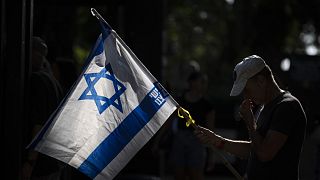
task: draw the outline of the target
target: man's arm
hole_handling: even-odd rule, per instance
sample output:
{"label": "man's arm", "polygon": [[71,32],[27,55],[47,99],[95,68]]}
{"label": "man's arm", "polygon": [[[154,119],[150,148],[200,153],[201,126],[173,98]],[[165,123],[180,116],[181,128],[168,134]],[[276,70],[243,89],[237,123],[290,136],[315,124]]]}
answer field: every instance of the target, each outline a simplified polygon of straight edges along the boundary
{"label": "man's arm", "polygon": [[256,122],[254,116],[252,112],[252,106],[250,100],[244,100],[240,107],[240,115],[245,122],[247,126],[251,140],[251,145],[259,160],[262,161],[268,161],[272,160],[285,143],[287,139],[287,135],[283,133],[277,131],[271,130],[268,131],[265,137],[262,137],[256,130]]}
{"label": "man's arm", "polygon": [[286,141],[288,136],[284,134],[277,131],[271,130],[268,131],[266,137],[262,138],[260,134],[255,130],[249,130],[250,138],[251,136],[252,146],[253,149],[257,155],[259,160],[262,161],[269,161],[273,159],[278,152],[283,146]]}
{"label": "man's arm", "polygon": [[194,132],[198,139],[204,144],[212,148],[215,148],[220,149],[232,154],[241,158],[246,158],[248,157],[250,153],[251,143],[247,141],[232,140],[230,139],[224,138],[216,134],[210,130],[202,127],[198,126],[196,130]]}

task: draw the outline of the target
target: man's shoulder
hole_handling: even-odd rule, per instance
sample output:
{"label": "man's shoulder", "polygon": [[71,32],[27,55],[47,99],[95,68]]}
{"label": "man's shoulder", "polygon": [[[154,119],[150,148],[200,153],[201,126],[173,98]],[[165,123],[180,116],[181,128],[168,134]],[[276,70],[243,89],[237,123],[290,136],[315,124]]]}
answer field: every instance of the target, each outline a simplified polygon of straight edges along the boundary
{"label": "man's shoulder", "polygon": [[48,72],[42,71],[35,71],[37,72],[32,72],[31,75],[31,80],[34,81],[43,81],[48,82],[46,81],[51,81],[52,77]]}
{"label": "man's shoulder", "polygon": [[284,113],[288,116],[294,116],[298,117],[305,116],[305,113],[303,107],[298,99],[299,98],[297,98],[289,92],[285,92],[282,97],[277,104],[275,110],[276,113]]}
{"label": "man's shoulder", "polygon": [[281,106],[288,106],[286,105],[292,106],[296,106],[300,107],[301,105],[301,104],[298,98],[293,95],[289,92],[285,92],[282,97],[282,98],[277,104]]}
{"label": "man's shoulder", "polygon": [[283,93],[283,100],[286,101],[298,101],[298,100],[295,96],[290,93],[292,92],[287,91]]}

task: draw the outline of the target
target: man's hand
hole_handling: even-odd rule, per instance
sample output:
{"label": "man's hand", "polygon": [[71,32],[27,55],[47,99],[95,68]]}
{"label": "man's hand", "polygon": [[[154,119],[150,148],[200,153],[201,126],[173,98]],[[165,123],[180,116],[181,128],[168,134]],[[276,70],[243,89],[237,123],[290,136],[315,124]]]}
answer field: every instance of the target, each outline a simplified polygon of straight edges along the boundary
{"label": "man's hand", "polygon": [[240,116],[244,121],[247,126],[248,130],[251,131],[255,130],[256,128],[256,124],[254,116],[252,111],[253,105],[252,101],[249,99],[245,99],[240,106],[239,112]]}
{"label": "man's hand", "polygon": [[198,125],[195,129],[194,133],[197,138],[198,138],[200,142],[210,147],[215,146],[221,142],[221,137],[217,135],[212,131],[203,127],[199,126]]}

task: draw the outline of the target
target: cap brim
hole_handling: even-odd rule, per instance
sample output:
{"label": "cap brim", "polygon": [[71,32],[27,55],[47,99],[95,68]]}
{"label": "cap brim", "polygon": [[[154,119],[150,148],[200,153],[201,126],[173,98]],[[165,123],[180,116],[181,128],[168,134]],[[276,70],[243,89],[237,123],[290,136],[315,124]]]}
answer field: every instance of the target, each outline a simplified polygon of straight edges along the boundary
{"label": "cap brim", "polygon": [[236,96],[240,95],[243,90],[245,86],[247,81],[246,79],[242,79],[242,80],[235,81],[233,85],[232,89],[230,93],[230,96]]}

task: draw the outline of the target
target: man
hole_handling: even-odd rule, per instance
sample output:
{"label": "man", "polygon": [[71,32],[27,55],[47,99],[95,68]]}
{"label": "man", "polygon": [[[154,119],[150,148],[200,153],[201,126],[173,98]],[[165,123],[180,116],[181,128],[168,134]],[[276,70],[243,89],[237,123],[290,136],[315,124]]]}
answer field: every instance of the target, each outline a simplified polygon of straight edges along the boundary
{"label": "man", "polygon": [[[50,64],[46,58],[48,50],[48,48],[44,40],[39,37],[32,37],[32,72],[30,78],[29,84],[29,88],[28,121],[27,129],[28,129],[27,135],[25,136],[27,143],[30,143],[31,139],[33,139],[43,126],[47,120],[54,111],[58,106],[62,97],[62,90],[59,83],[53,76],[51,71]],[[60,162],[50,157],[37,152],[31,149],[29,149],[26,153],[22,169],[22,179],[48,179],[60,176]]]}
{"label": "man", "polygon": [[[250,141],[242,141],[227,139],[220,136],[209,130],[199,126],[195,131],[196,136],[200,139],[201,142],[213,147],[223,150],[242,158],[248,158],[248,163],[245,178],[251,180],[255,179],[264,180],[299,179],[299,160],[305,135],[306,123],[306,115],[298,99],[293,96],[288,92],[280,89],[274,79],[272,72],[269,67],[261,57],[253,55],[242,59],[244,60],[237,64],[234,70],[234,74],[235,80],[231,91],[230,96],[236,96],[242,94],[244,98],[239,111],[240,116],[244,121],[248,129]],[[253,108],[256,109],[258,104],[260,108],[253,114]]]}

